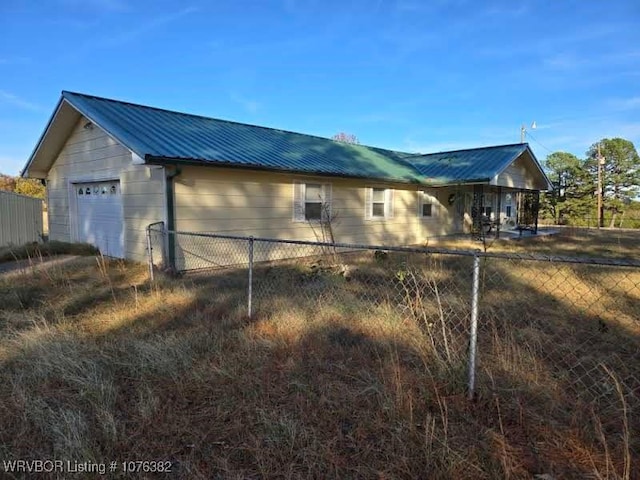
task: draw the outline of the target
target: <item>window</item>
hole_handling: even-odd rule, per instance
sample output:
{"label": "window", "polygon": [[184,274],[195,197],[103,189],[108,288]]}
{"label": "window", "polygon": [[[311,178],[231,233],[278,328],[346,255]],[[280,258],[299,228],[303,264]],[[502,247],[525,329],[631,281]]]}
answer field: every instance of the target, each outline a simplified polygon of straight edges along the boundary
{"label": "window", "polygon": [[367,187],[365,190],[365,219],[376,219],[393,218],[393,189],[389,189],[374,187]]}
{"label": "window", "polygon": [[322,204],[323,202],[322,185],[318,184],[305,184],[305,220],[320,220],[322,217]]}
{"label": "window", "polygon": [[293,221],[297,222],[314,221],[324,221],[329,219],[331,215],[331,184],[294,182],[294,202]]}
{"label": "window", "polygon": [[418,208],[418,216],[424,218],[433,218],[435,215],[438,202],[436,197],[424,191],[419,191],[418,194],[419,203]]}
{"label": "window", "polygon": [[510,194],[506,194],[505,197],[505,216],[508,217],[512,217],[512,195]]}
{"label": "window", "polygon": [[494,198],[494,194],[490,193],[485,193],[484,195],[483,206],[481,210],[481,214],[489,219],[492,219],[493,208]]}
{"label": "window", "polygon": [[385,217],[385,196],[386,189],[376,188],[372,188],[372,212],[371,216],[375,218],[376,217]]}

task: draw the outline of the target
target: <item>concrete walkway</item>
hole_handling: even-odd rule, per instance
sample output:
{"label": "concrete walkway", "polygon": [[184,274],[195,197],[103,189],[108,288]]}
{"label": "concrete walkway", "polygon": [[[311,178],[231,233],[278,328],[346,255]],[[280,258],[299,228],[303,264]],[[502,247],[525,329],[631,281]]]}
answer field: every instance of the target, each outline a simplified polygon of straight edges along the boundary
{"label": "concrete walkway", "polygon": [[[515,230],[500,230],[500,240],[514,240],[528,238],[534,238],[553,235],[559,234],[560,230],[558,229],[543,227],[539,227],[537,232],[535,235],[532,231],[524,230],[522,232]],[[494,233],[493,231],[487,235],[487,239],[493,238]]]}

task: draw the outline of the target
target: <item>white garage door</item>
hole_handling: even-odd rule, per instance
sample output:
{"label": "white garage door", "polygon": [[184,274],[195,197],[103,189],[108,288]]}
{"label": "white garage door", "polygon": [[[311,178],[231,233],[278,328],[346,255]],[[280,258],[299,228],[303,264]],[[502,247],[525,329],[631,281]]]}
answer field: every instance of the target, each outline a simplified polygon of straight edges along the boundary
{"label": "white garage door", "polygon": [[124,258],[124,235],[122,207],[122,200],[119,181],[107,181],[104,182],[80,183],[74,184],[77,209],[77,225],[78,241],[89,243],[99,248],[103,255]]}

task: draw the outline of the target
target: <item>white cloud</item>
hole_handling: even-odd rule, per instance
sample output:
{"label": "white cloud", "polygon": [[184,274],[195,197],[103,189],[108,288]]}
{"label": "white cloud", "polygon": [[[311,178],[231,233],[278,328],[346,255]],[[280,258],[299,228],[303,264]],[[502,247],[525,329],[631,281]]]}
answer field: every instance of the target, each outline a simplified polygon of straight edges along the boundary
{"label": "white cloud", "polygon": [[585,58],[582,58],[573,53],[560,53],[551,55],[543,59],[543,64],[550,68],[560,70],[574,70],[589,65],[591,62]]}
{"label": "white cloud", "polygon": [[640,109],[640,96],[633,96],[635,97],[613,99],[608,102],[609,106],[614,109],[619,110],[633,110]]}
{"label": "white cloud", "polygon": [[24,99],[16,95],[11,93],[4,90],[0,90],[0,103],[3,103],[26,110],[37,112],[43,111],[43,108],[37,104]]}
{"label": "white cloud", "polygon": [[486,17],[492,18],[496,20],[503,20],[508,17],[515,18],[521,17],[529,13],[529,8],[526,4],[522,4],[518,5],[506,4],[508,5],[493,5],[480,12],[481,16]]}
{"label": "white cloud", "polygon": [[566,33],[561,33],[555,36],[551,35],[528,41],[509,43],[503,43],[493,46],[480,48],[476,51],[479,56],[492,58],[507,59],[515,57],[529,61],[537,57],[542,59],[546,64],[553,66],[566,66],[570,64],[599,64],[603,62],[619,64],[635,59],[640,53],[636,50],[622,50],[614,53],[610,51],[602,55],[595,55],[591,51],[588,58],[579,58],[573,54],[576,49],[594,42],[609,39],[614,39],[624,27],[620,25],[614,25],[604,24],[595,28],[589,29],[581,29],[577,31]]}
{"label": "white cloud", "polygon": [[472,148],[477,148],[483,146],[479,143],[475,143],[468,141],[455,141],[455,140],[444,142],[431,142],[427,141],[423,142],[417,142],[409,140],[410,141],[405,141],[405,144],[397,148],[392,149],[412,153],[421,153],[425,154],[460,150]]}
{"label": "white cloud", "polygon": [[31,58],[27,57],[0,57],[0,65],[26,65],[32,63],[32,62]]}
{"label": "white cloud", "polygon": [[59,0],[61,4],[71,7],[80,7],[112,12],[119,12],[128,10],[130,5],[124,0]]}
{"label": "white cloud", "polygon": [[112,47],[124,45],[149,32],[157,29],[173,22],[185,16],[197,11],[197,8],[190,6],[169,14],[160,16],[153,17],[146,21],[140,22],[136,28],[120,32],[113,35],[98,42],[98,46],[108,47]]}
{"label": "white cloud", "polygon": [[247,112],[252,114],[256,114],[262,107],[260,103],[254,100],[245,97],[239,94],[235,93],[230,93],[230,99],[241,106]]}

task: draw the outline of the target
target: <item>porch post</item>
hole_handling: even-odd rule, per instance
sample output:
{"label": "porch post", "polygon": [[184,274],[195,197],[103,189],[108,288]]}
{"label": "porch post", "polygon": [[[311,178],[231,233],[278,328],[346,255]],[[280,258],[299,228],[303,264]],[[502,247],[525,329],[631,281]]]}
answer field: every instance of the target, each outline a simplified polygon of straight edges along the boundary
{"label": "porch post", "polygon": [[473,193],[472,214],[472,229],[474,235],[482,235],[482,214],[481,210],[483,203],[483,198],[484,194],[483,185],[474,185]]}
{"label": "porch post", "polygon": [[537,234],[538,230],[539,211],[540,199],[540,191],[536,191],[533,202],[535,204],[533,205],[534,211],[534,222],[535,220],[534,229],[534,234]]}
{"label": "porch post", "polygon": [[501,219],[502,193],[502,187],[498,185],[498,189],[497,214],[497,220],[495,238],[499,240],[500,234]]}
{"label": "porch post", "polygon": [[516,202],[517,206],[516,219],[516,226],[519,232],[519,235],[521,238],[522,234],[522,219],[523,219],[522,215],[523,201],[522,202],[523,192],[521,188],[516,194],[517,198]]}

